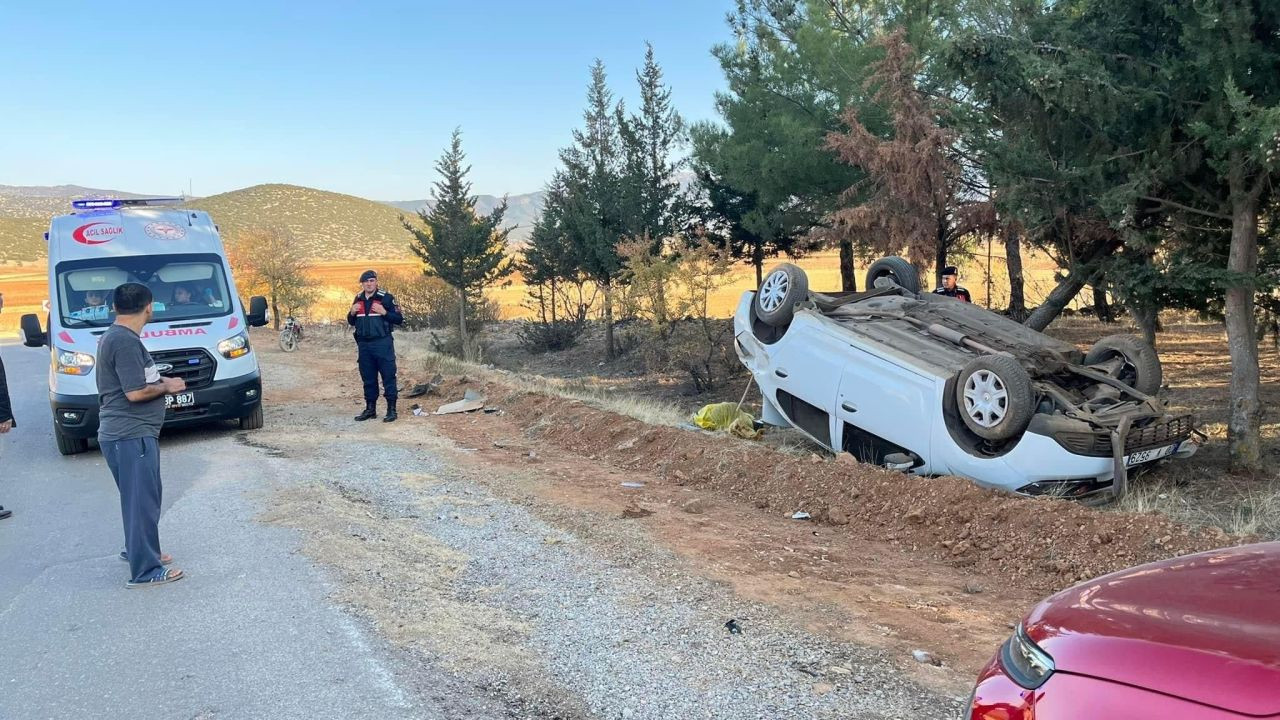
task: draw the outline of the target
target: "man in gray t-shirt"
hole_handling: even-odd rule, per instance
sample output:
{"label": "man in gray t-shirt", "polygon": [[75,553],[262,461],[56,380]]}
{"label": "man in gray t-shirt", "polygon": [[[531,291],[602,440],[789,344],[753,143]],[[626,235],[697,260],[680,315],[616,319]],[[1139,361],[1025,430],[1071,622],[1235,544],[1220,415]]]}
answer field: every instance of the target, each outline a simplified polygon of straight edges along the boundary
{"label": "man in gray t-shirt", "polygon": [[158,438],[165,414],[165,395],[184,391],[186,384],[179,378],[162,378],[140,339],[140,333],[152,317],[152,293],[144,284],[127,283],[115,289],[114,302],[117,319],[100,340],[95,368],[100,407],[99,444],[119,490],[126,549],[122,556],[130,565],[130,580],[125,587],[145,587],[174,581],[183,578],[183,571],[164,567],[170,559],[160,552],[158,528],[162,494]]}

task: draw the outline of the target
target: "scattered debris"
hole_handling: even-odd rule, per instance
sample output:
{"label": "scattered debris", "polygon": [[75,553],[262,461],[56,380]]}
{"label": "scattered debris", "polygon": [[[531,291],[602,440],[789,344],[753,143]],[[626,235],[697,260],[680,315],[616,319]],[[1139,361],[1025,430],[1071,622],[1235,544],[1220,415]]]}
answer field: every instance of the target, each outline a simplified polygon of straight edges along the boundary
{"label": "scattered debris", "polygon": [[732,618],[726,622],[724,626],[730,634],[742,634],[743,631],[736,619]]}
{"label": "scattered debris", "polygon": [[621,487],[634,489],[643,488],[646,484],[642,482],[630,481],[626,481],[621,483]]}
{"label": "scattered debris", "polygon": [[424,414],[424,410],[420,404],[415,403],[411,407],[412,414],[415,416],[421,416]]}
{"label": "scattered debris", "polygon": [[801,511],[796,511],[792,516],[792,520],[806,520],[811,519],[811,515],[809,513]]}
{"label": "scattered debris", "polygon": [[619,451],[626,450],[633,448],[636,444],[637,438],[632,438],[628,440],[618,444],[615,449]]}
{"label": "scattered debris", "polygon": [[835,686],[829,683],[824,682],[820,682],[813,685],[812,688],[813,692],[817,695],[825,695],[835,690]]}
{"label": "scattered debris", "polygon": [[832,666],[828,668],[828,673],[839,675],[852,675],[852,669],[848,667],[836,665],[838,666]]}
{"label": "scattered debris", "polygon": [[985,590],[984,586],[974,581],[969,581],[963,589],[966,594],[982,594]]}
{"label": "scattered debris", "polygon": [[912,656],[915,661],[922,664],[928,664],[936,667],[940,667],[943,665],[942,661],[929,652],[922,650],[916,650],[912,652]]}
{"label": "scattered debris", "polygon": [[411,398],[436,394],[439,390],[443,382],[443,376],[437,373],[429,382],[417,384],[406,393],[404,397]]}
{"label": "scattered debris", "polygon": [[788,577],[795,579],[800,579],[801,577],[799,572],[793,570],[793,571],[788,572]]}
{"label": "scattered debris", "polygon": [[502,413],[501,412],[500,408],[494,407],[486,407],[482,410],[486,414]]}
{"label": "scattered debris", "polygon": [[485,408],[486,397],[481,393],[472,389],[467,389],[462,400],[456,401],[439,407],[435,414],[439,415],[472,412]]}

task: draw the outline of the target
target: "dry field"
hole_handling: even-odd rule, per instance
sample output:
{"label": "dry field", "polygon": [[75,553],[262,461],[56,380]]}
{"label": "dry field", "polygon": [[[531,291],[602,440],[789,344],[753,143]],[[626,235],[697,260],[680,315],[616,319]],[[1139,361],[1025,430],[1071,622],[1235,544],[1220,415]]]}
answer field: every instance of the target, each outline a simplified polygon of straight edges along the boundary
{"label": "dry field", "polygon": [[[418,271],[422,266],[415,260],[324,261],[315,265],[312,274],[315,282],[325,288],[323,299],[311,310],[314,319],[337,319],[344,315],[351,295],[357,290],[359,273],[366,269]],[[0,265],[0,290],[5,296],[5,312],[0,317],[0,337],[13,336],[18,326],[20,313],[39,312],[42,301],[47,297],[46,266],[42,263],[26,263],[22,265]],[[1053,287],[1055,265],[1043,254],[1027,253],[1025,258],[1027,303],[1031,305],[1038,303]],[[811,254],[795,262],[809,273],[811,287],[818,290],[839,289],[838,255],[832,252]],[[504,320],[528,317],[531,312],[526,306],[527,288],[518,274],[501,286],[490,289],[488,295],[500,304]],[[742,292],[754,288],[754,271],[748,264],[735,267],[734,281],[712,297],[712,313],[721,317],[730,316]],[[962,284],[968,287],[977,303],[986,304],[986,252],[960,262]],[[1002,253],[992,253],[991,306],[1002,307],[1007,301],[1007,281]],[[866,269],[866,263],[859,265],[859,284]]]}

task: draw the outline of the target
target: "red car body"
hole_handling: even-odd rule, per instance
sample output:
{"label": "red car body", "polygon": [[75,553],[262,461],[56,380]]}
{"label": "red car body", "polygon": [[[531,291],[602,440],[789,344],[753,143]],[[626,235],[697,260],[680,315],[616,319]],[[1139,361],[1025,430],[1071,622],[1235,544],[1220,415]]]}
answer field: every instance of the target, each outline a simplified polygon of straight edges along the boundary
{"label": "red car body", "polygon": [[1088,581],[1044,600],[1026,617],[1021,628],[980,674],[967,717],[971,720],[1237,720],[1241,718],[1280,719],[1280,541],[1213,551],[1136,567]]}

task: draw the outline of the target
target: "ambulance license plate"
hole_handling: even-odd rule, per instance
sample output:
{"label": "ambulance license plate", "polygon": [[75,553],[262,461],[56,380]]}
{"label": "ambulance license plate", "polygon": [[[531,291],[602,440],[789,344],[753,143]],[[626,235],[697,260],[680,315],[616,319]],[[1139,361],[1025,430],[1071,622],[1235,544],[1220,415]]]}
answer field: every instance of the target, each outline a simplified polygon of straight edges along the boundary
{"label": "ambulance license plate", "polygon": [[166,409],[173,408],[182,408],[196,405],[193,391],[174,395],[165,395],[165,403]]}
{"label": "ambulance license plate", "polygon": [[1129,467],[1154,461],[1168,456],[1172,454],[1176,451],[1178,444],[1176,443],[1168,446],[1136,452],[1129,455],[1125,459],[1125,465]]}

